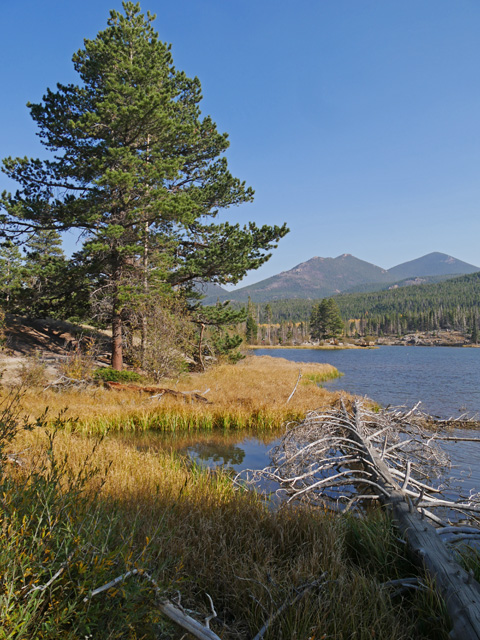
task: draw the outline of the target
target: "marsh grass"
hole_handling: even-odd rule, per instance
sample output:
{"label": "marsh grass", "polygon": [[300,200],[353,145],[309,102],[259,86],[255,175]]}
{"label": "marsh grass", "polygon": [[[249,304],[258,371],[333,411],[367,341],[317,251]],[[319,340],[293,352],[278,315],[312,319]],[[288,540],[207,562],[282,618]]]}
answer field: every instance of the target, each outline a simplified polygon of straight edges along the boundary
{"label": "marsh grass", "polygon": [[[445,627],[425,595],[415,593],[392,599],[389,591],[380,586],[385,580],[416,575],[388,518],[379,511],[373,511],[366,520],[339,517],[329,512],[285,505],[281,510],[273,510],[255,494],[235,487],[227,475],[189,465],[174,453],[138,447],[134,438],[106,438],[97,444],[92,455],[92,438],[62,430],[55,434],[55,456],[69,466],[61,474],[75,479],[84,467],[86,458],[94,469],[109,469],[107,474],[88,476],[81,491],[87,500],[95,498],[97,531],[80,534],[84,575],[77,581],[82,594],[104,583],[122,572],[126,566],[139,566],[153,575],[169,594],[180,590],[183,604],[200,619],[209,614],[208,594],[212,597],[219,617],[211,625],[224,640],[251,639],[268,618],[286,601],[293,601],[298,587],[326,575],[326,585],[307,594],[292,606],[288,606],[265,635],[266,640],[380,637],[393,640],[412,638],[442,638]],[[135,637],[142,620],[149,621],[142,638],[178,638],[183,635],[163,621],[160,636],[152,594],[134,579],[117,592],[100,595],[92,607],[88,624],[99,631],[94,637]],[[49,450],[49,436],[43,428],[21,433],[14,446],[23,452],[26,469]],[[105,557],[114,559],[97,574],[93,568],[94,554],[84,551],[85,535],[91,535],[93,549],[109,549]],[[117,608],[122,610],[122,621],[128,621],[122,636],[114,624]],[[79,596],[74,586],[64,606],[78,606]],[[31,539],[30,554],[42,557],[43,547]],[[34,504],[34,493],[27,495],[29,504]],[[108,636],[100,626],[110,625]],[[69,530],[80,526],[74,519]],[[106,543],[101,543],[103,527],[105,534]],[[68,492],[68,483],[60,488]]]}
{"label": "marsh grass", "polygon": [[[386,580],[410,576],[417,570],[409,563],[388,517],[373,510],[365,521],[289,504],[275,510],[257,494],[238,487],[220,469],[212,472],[186,462],[172,446],[165,452],[149,444],[149,437],[90,437],[89,432],[168,430],[188,443],[190,429],[223,427],[212,435],[232,441],[253,426],[267,441],[273,434],[271,430],[289,417],[332,401],[332,395],[312,384],[299,385],[290,403],[286,402],[301,374],[320,375],[319,365],[299,365],[266,356],[164,384],[174,389],[201,392],[212,405],[180,403],[164,398],[157,405],[144,394],[97,389],[92,392],[43,393],[30,389],[22,399],[27,415],[37,417],[50,404],[50,415],[32,430],[17,429],[16,439],[7,438],[11,452],[19,452],[23,467],[2,468],[2,543],[0,557],[3,580],[0,605],[13,622],[10,631],[0,638],[76,638],[92,635],[96,638],[136,638],[174,640],[183,634],[159,617],[151,588],[136,577],[86,603],[86,594],[132,567],[150,572],[166,594],[182,593],[182,603],[200,620],[210,612],[207,594],[211,596],[219,616],[210,624],[223,640],[251,639],[281,604],[295,600],[296,589],[325,575],[324,587],[311,590],[292,606],[288,606],[264,635],[266,640],[307,640],[380,637],[386,640],[443,638],[446,627],[433,592],[416,592],[392,599],[389,591],[381,586]],[[64,564],[66,568],[47,589],[32,592],[39,604],[24,595],[36,585],[46,585]],[[32,626],[18,634],[13,630],[25,620]],[[327,366],[322,373],[330,377],[336,372]],[[60,419],[55,413],[66,407]]]}
{"label": "marsh grass", "polygon": [[300,365],[280,358],[263,357],[249,357],[236,365],[221,365],[204,373],[185,375],[177,380],[164,380],[161,386],[184,392],[196,391],[209,400],[210,404],[201,404],[188,400],[176,399],[166,395],[155,398],[146,393],[132,390],[117,391],[98,387],[80,391],[70,390],[62,392],[40,389],[32,384],[28,385],[23,400],[24,407],[35,418],[48,406],[53,414],[66,408],[67,427],[89,433],[106,433],[110,431],[138,431],[159,430],[166,431],[228,429],[256,429],[263,430],[276,429],[286,422],[303,418],[307,410],[323,405],[332,400],[333,395],[313,384],[299,385],[289,403],[287,401],[295,386],[300,369],[303,375],[314,376],[317,381],[325,381],[339,376],[336,369],[328,364],[304,363]]}
{"label": "marsh grass", "polygon": [[[57,444],[57,428],[62,428],[62,417],[52,421],[49,429],[41,418],[33,425],[26,424],[18,413],[18,404],[14,401],[3,407],[0,417],[0,448],[2,453],[0,468],[0,636],[1,640],[76,638],[84,637],[115,638],[124,637],[125,628],[131,628],[130,638],[136,637],[136,631],[149,626],[154,612],[152,593],[142,585],[135,584],[123,589],[115,601],[111,592],[102,602],[90,601],[88,594],[93,587],[110,580],[116,574],[133,567],[140,550],[145,555],[146,547],[134,546],[135,522],[125,531],[121,513],[113,504],[107,509],[98,497],[105,480],[105,471],[94,462],[100,441],[84,443],[72,462],[65,450],[60,454]],[[17,443],[23,439],[30,442],[28,457],[19,459],[21,466],[8,467],[7,448],[12,445],[15,434]]]}

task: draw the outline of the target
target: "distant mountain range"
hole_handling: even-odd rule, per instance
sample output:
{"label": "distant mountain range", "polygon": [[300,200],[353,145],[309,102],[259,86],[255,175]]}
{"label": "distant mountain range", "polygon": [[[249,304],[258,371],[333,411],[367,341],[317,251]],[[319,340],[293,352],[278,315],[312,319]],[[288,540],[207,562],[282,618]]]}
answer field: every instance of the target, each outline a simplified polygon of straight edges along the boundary
{"label": "distant mountain range", "polygon": [[246,302],[249,296],[255,303],[292,298],[317,299],[348,292],[372,291],[414,284],[422,284],[435,282],[460,275],[478,272],[480,268],[439,252],[434,252],[414,260],[403,263],[386,270],[348,254],[343,254],[335,258],[315,257],[291,269],[257,283],[229,292],[219,287],[208,291],[203,304],[213,304],[218,300],[222,301],[229,300]]}

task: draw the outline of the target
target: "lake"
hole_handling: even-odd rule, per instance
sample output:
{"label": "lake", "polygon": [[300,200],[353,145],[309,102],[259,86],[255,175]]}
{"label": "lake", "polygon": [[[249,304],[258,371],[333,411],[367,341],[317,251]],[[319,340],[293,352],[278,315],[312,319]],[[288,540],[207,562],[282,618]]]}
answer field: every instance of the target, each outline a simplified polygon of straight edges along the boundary
{"label": "lake", "polygon": [[[344,390],[359,395],[369,397],[383,405],[404,405],[411,407],[421,400],[424,411],[443,417],[455,417],[465,412],[471,415],[480,415],[480,349],[437,347],[385,347],[374,349],[325,351],[300,349],[255,349],[255,355],[267,355],[297,361],[301,370],[301,362],[325,362],[333,365],[344,374],[341,378],[324,383],[325,388],[332,390]],[[237,473],[245,469],[260,469],[270,464],[269,449],[277,442],[278,434],[258,434],[241,431],[167,434],[147,434],[134,437],[137,447],[168,449],[211,468],[219,466]],[[448,473],[454,487],[462,480],[465,488],[475,490],[480,486],[480,443],[447,442],[442,445],[448,452],[454,465]],[[459,437],[477,436],[476,432],[456,430],[447,435],[455,434]]]}
{"label": "lake", "polygon": [[[464,413],[476,418],[480,417],[480,348],[430,347],[409,347],[383,346],[375,349],[337,350],[299,349],[254,349],[255,355],[269,355],[299,362],[318,362],[331,364],[344,374],[341,378],[324,383],[325,388],[331,390],[344,390],[360,396],[367,396],[384,406],[390,405],[411,407],[421,400],[421,408],[428,413],[445,418],[458,416]],[[474,491],[480,489],[480,442],[446,442],[441,445],[448,452],[453,464],[448,476],[454,486],[461,482],[465,488]],[[463,437],[477,436],[475,432],[457,429],[448,434]]]}
{"label": "lake", "polygon": [[405,405],[410,407],[421,401],[421,408],[429,413],[443,417],[456,417],[465,412],[471,415],[480,415],[480,349],[447,347],[409,347],[383,346],[375,349],[326,350],[310,349],[254,349],[254,355],[269,355],[299,362],[315,362],[331,364],[344,374],[341,378],[325,383],[324,387],[330,390],[344,390],[360,396],[367,396],[382,405]]}

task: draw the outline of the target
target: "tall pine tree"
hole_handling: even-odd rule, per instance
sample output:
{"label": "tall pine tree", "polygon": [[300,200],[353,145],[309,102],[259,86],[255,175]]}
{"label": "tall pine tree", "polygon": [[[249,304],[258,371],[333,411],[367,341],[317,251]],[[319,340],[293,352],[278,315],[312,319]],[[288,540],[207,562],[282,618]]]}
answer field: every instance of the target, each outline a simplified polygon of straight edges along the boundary
{"label": "tall pine tree", "polygon": [[27,239],[24,246],[26,253],[22,275],[23,284],[19,301],[22,313],[34,317],[54,316],[65,311],[65,307],[63,303],[66,293],[65,289],[67,264],[62,247],[60,235],[54,230],[39,230]]}
{"label": "tall pine tree", "polygon": [[229,172],[224,154],[228,146],[227,134],[219,133],[210,117],[202,117],[200,112],[201,88],[197,78],[191,79],[174,67],[169,45],[160,41],[152,26],[154,16],[141,14],[139,4],[123,2],[124,14],[112,10],[107,27],[73,56],[74,66],[80,77],[80,84],[58,85],[56,91],[48,90],[41,103],[29,105],[32,117],[38,126],[41,141],[53,155],[49,160],[20,158],[3,160],[4,171],[21,186],[15,195],[4,193],[2,197],[4,227],[9,234],[41,229],[54,230],[79,229],[86,238],[84,254],[102,281],[111,301],[110,312],[113,334],[112,367],[122,369],[122,320],[130,302],[127,290],[133,280],[146,289],[149,248],[152,236],[168,255],[163,263],[171,265],[165,280],[171,287],[188,286],[194,279],[221,283],[237,283],[248,270],[257,268],[269,258],[269,251],[287,231],[286,226],[258,227],[253,223],[243,226],[215,222],[219,210],[253,200],[253,191]]}
{"label": "tall pine tree", "polygon": [[0,305],[4,311],[13,311],[22,286],[22,275],[23,265],[21,252],[15,244],[8,242],[0,245]]}
{"label": "tall pine tree", "polygon": [[310,332],[313,339],[321,340],[325,339],[334,338],[341,334],[343,330],[343,323],[338,306],[333,298],[326,298],[312,308],[310,322]]}

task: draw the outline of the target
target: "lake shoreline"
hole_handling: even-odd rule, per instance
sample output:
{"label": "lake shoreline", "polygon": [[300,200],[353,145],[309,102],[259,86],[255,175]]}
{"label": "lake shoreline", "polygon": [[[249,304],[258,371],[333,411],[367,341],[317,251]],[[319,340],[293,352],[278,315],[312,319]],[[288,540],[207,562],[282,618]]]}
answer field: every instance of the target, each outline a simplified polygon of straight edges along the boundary
{"label": "lake shoreline", "polygon": [[345,350],[374,349],[378,347],[372,345],[366,346],[345,344],[339,345],[263,345],[255,345],[245,345],[248,350],[264,349],[275,350],[280,349],[289,350],[293,349],[312,350],[332,351]]}
{"label": "lake shoreline", "polygon": [[305,362],[329,363],[344,374],[342,378],[324,383],[325,390],[339,392],[343,391],[356,395],[372,398],[383,406],[413,406],[421,401],[422,409],[428,413],[446,418],[454,417],[467,413],[473,416],[480,415],[480,390],[476,382],[480,376],[480,364],[479,351],[475,349],[463,349],[456,347],[437,346],[426,349],[406,348],[402,349],[395,345],[381,345],[381,348],[367,349],[365,353],[361,353],[357,350],[330,350],[326,352],[315,349],[257,349],[252,352],[256,355],[268,355],[295,361],[298,368]]}

